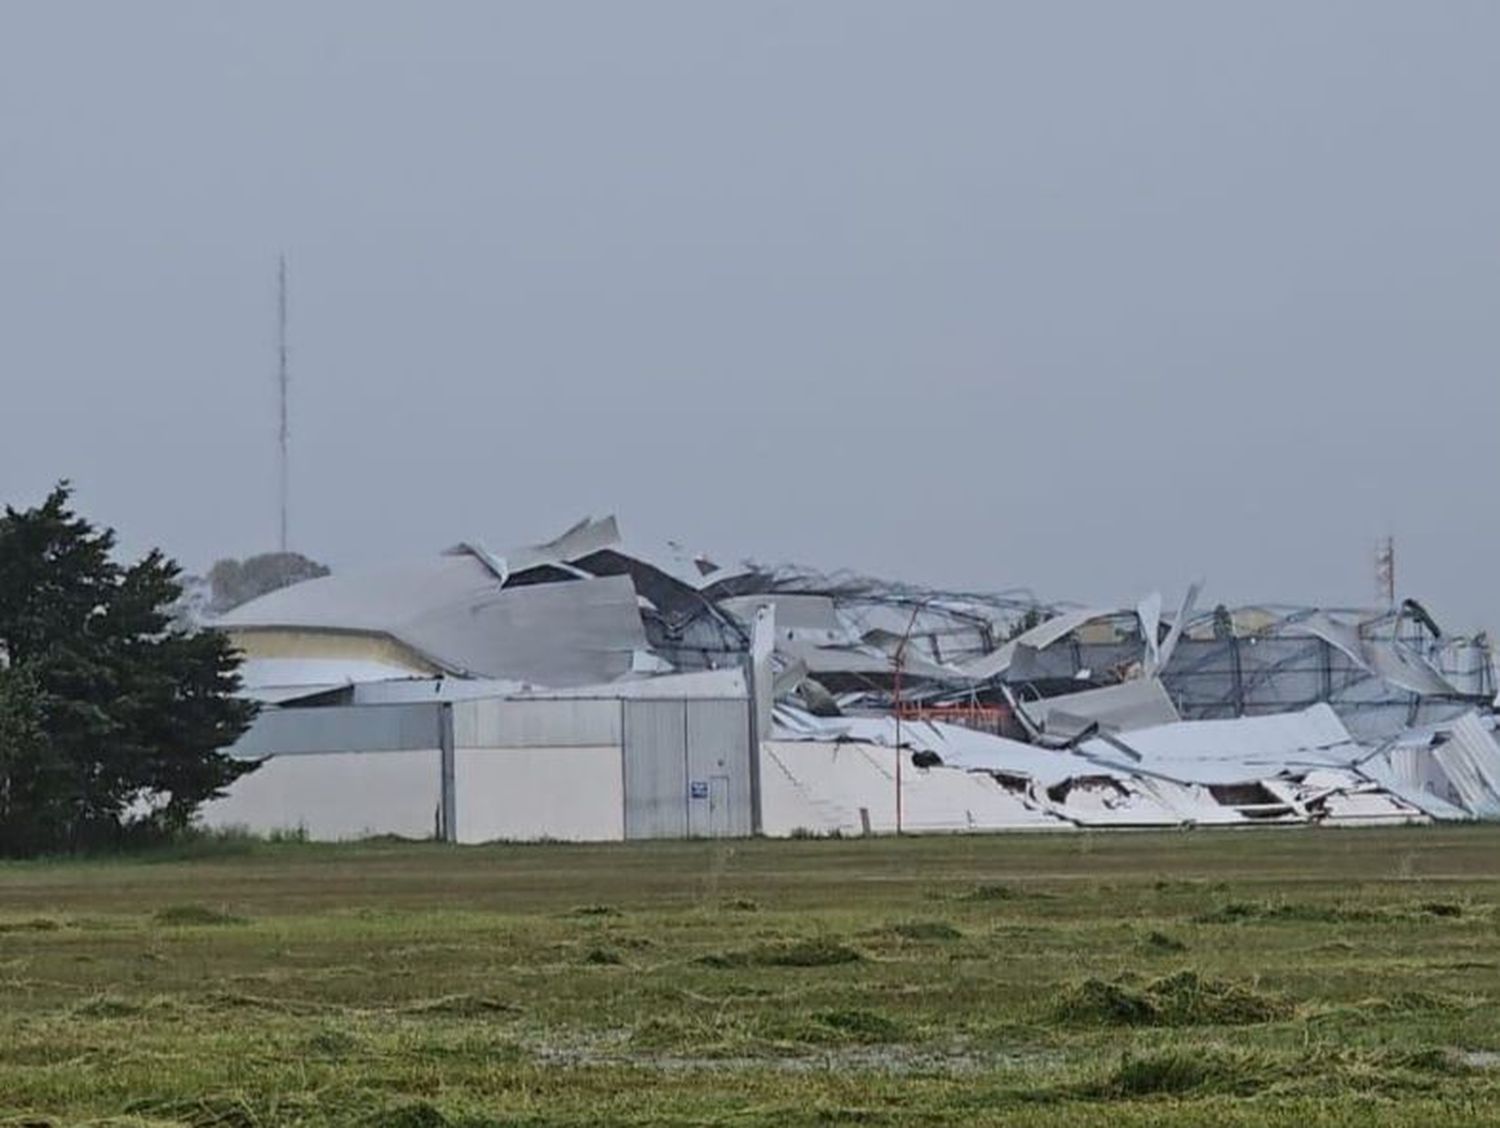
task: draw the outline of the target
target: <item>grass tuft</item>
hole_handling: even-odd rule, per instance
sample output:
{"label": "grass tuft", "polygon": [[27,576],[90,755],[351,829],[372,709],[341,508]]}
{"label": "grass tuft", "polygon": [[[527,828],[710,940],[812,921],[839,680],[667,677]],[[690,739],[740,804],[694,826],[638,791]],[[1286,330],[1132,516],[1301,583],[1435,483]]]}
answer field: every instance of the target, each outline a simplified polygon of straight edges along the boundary
{"label": "grass tuft", "polygon": [[364,1118],[360,1123],[362,1128],[447,1128],[449,1121],[437,1108],[428,1102],[419,1100],[380,1110]]}
{"label": "grass tuft", "polygon": [[828,939],[816,938],[763,944],[748,949],[726,952],[711,953],[700,956],[697,962],[706,966],[723,969],[758,966],[763,967],[809,968],[840,965],[861,961],[864,957],[858,950]]}
{"label": "grass tuft", "polygon": [[1153,1002],[1142,993],[1130,990],[1119,984],[1092,977],[1065,990],[1054,1008],[1057,1018],[1068,1023],[1098,1025],[1150,1025],[1157,1021],[1159,1013]]}
{"label": "grass tuft", "polygon": [[1455,901],[1428,901],[1417,904],[1373,905],[1262,900],[1250,901],[1237,900],[1226,902],[1193,918],[1194,922],[1206,924],[1234,924],[1252,922],[1329,924],[1350,923],[1375,923],[1459,918],[1467,915],[1465,906]]}
{"label": "grass tuft", "polygon": [[401,1008],[403,1013],[415,1015],[468,1018],[474,1018],[517,1013],[520,1009],[513,1004],[488,996],[463,993],[412,1002]]}
{"label": "grass tuft", "polygon": [[969,890],[959,895],[957,899],[970,902],[989,902],[1013,900],[1023,896],[1021,892],[1009,885],[998,883],[979,883]]}
{"label": "grass tuft", "polygon": [[1153,930],[1146,935],[1142,942],[1143,947],[1158,953],[1178,953],[1185,952],[1188,947],[1186,943],[1161,931]]}
{"label": "grass tuft", "polygon": [[1443,918],[1457,918],[1463,916],[1465,912],[1464,905],[1455,902],[1439,901],[1428,901],[1419,905],[1419,911],[1431,916]]}
{"label": "grass tuft", "polygon": [[1150,982],[1144,989],[1136,990],[1120,982],[1107,982],[1093,977],[1065,991],[1054,1009],[1058,1019],[1081,1025],[1185,1026],[1208,1025],[1254,1025],[1290,1017],[1295,1009],[1285,1000],[1239,984],[1200,977],[1195,971],[1186,970]]}
{"label": "grass tuft", "polygon": [[1266,1078],[1256,1059],[1244,1054],[1236,1054],[1212,1047],[1196,1047],[1189,1049],[1166,1049],[1139,1055],[1126,1055],[1110,1073],[1102,1085],[1094,1086],[1091,1095],[1124,1098],[1152,1096],[1217,1095],[1248,1096],[1265,1084]]}
{"label": "grass tuft", "polygon": [[962,939],[964,934],[950,923],[940,920],[913,920],[894,924],[889,928],[890,933],[903,939],[915,941],[950,941]]}
{"label": "grass tuft", "polygon": [[29,932],[48,932],[60,930],[63,926],[58,920],[48,917],[36,917],[17,921],[0,921],[0,933]]}
{"label": "grass tuft", "polygon": [[847,1040],[869,1044],[891,1043],[901,1040],[905,1034],[905,1029],[901,1024],[883,1015],[865,1009],[847,1009],[813,1013],[812,1017],[815,1022]]}
{"label": "grass tuft", "polygon": [[213,926],[236,925],[248,923],[246,918],[198,903],[186,903],[167,906],[156,911],[152,917],[154,923],[170,926]]}
{"label": "grass tuft", "polygon": [[134,1017],[144,1012],[145,1008],[140,1002],[108,994],[99,994],[83,1000],[72,1008],[72,1014],[80,1017],[95,1018],[117,1018]]}
{"label": "grass tuft", "polygon": [[358,1046],[358,1040],[348,1032],[335,1028],[317,1031],[307,1038],[303,1044],[305,1050],[312,1055],[336,1060],[344,1057]]}
{"label": "grass tuft", "polygon": [[237,1096],[214,1096],[187,1099],[140,1100],[128,1106],[127,1111],[148,1116],[154,1121],[165,1121],[197,1128],[261,1128],[262,1120],[244,1099]]}

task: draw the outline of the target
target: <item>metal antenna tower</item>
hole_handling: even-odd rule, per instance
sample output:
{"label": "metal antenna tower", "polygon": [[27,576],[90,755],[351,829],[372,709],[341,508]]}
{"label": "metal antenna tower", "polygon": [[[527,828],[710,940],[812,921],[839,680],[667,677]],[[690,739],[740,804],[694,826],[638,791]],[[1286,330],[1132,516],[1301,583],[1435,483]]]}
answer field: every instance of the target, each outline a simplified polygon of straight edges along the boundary
{"label": "metal antenna tower", "polygon": [[1375,573],[1378,597],[1384,600],[1387,607],[1395,607],[1396,558],[1393,537],[1389,536],[1377,548],[1375,563]]}
{"label": "metal antenna tower", "polygon": [[278,289],[277,324],[279,415],[279,548],[282,553],[288,552],[289,469],[288,454],[289,427],[288,422],[288,391],[289,385],[287,327],[287,275],[285,254],[278,258]]}

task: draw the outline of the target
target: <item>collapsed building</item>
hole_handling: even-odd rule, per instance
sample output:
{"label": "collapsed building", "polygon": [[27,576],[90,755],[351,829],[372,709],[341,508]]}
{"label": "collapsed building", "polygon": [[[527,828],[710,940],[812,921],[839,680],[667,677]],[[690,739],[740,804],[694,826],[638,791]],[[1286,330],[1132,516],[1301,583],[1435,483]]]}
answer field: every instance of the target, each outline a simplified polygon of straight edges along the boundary
{"label": "collapsed building", "polygon": [[1156,594],[1127,609],[1044,605],[1027,592],[955,592],[750,563],[727,566],[672,545],[653,552],[626,548],[611,518],[580,523],[552,541],[499,554],[472,542],[415,562],[307,580],[248,602],[216,620],[244,653],[244,692],[262,703],[260,717],[230,753],[261,764],[203,812],[206,822],[334,839],[386,834],[462,841],[871,833],[1278,824],[1349,825],[1500,818],[1495,656],[1486,637],[1447,635],[1417,601],[1381,610],[1199,606],[1197,584],[1171,613]]}

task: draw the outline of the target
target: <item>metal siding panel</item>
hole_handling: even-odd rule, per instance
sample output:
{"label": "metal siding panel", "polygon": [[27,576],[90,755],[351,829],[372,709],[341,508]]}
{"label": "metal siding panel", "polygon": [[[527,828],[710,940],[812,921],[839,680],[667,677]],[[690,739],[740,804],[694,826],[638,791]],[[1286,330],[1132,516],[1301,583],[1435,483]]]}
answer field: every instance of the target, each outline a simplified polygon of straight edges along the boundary
{"label": "metal siding panel", "polygon": [[457,752],[458,808],[457,815],[458,841],[468,843],[501,840],[554,839],[568,841],[622,840],[623,836],[623,801],[619,748],[590,746],[578,748],[516,749],[468,749]]}
{"label": "metal siding panel", "polygon": [[686,713],[683,701],[642,701],[624,702],[624,776],[625,834],[627,838],[683,837],[687,834]]}
{"label": "metal siding panel", "polygon": [[[726,829],[717,832],[746,837],[752,833],[748,702],[729,700],[688,700],[686,704],[686,737],[688,780],[708,785],[714,776],[727,777],[729,810],[722,818]],[[715,834],[710,787],[710,793],[698,798],[689,798],[689,832],[695,836],[706,836]]]}
{"label": "metal siding panel", "polygon": [[449,667],[477,676],[523,680],[553,686],[604,684],[630,670],[633,653],[647,644],[634,587],[625,576],[506,588],[434,608],[395,627],[391,632],[402,641]]}
{"label": "metal siding panel", "polygon": [[458,747],[505,748],[576,747],[618,745],[621,740],[619,703],[613,700],[589,699],[510,700],[490,699],[454,703],[455,737]]}
{"label": "metal siding panel", "polygon": [[710,778],[709,783],[710,794],[709,833],[710,837],[729,837],[734,835],[732,820],[734,808],[730,776],[716,775]]}
{"label": "metal siding panel", "polygon": [[381,752],[435,749],[439,747],[440,704],[318,707],[263,710],[251,727],[229,751],[238,758],[259,758],[269,755],[311,754],[341,752]]}
{"label": "metal siding panel", "polygon": [[315,841],[352,840],[386,833],[414,839],[433,838],[441,804],[439,754],[434,750],[368,754],[348,753],[273,756],[257,770],[232,782],[223,797],[205,804],[200,817],[210,827],[240,826],[256,833],[300,829]]}

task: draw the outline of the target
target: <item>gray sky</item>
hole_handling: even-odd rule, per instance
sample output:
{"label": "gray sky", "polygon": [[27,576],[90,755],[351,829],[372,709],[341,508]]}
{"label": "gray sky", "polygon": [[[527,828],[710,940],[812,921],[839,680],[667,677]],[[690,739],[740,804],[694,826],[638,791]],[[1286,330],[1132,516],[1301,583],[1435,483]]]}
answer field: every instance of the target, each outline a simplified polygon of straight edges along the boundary
{"label": "gray sky", "polygon": [[341,567],[476,537],[498,547],[550,536],[585,513],[618,512],[628,535],[960,586],[1030,586],[1049,598],[1121,599],[1207,577],[1207,600],[1368,601],[1376,539],[1396,535],[1403,593],[1421,596],[1455,627],[1497,625],[1496,431],[1500,412],[1500,3],[1229,3],[645,2],[128,4],[9,0],[0,19],[0,498],[26,504],[67,475],[87,513],[119,528],[128,549],[159,543],[190,567],[275,546],[274,267],[284,248],[292,271],[294,547]]}

